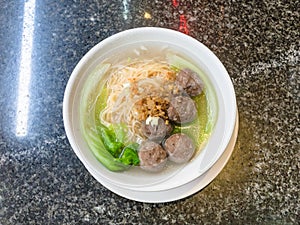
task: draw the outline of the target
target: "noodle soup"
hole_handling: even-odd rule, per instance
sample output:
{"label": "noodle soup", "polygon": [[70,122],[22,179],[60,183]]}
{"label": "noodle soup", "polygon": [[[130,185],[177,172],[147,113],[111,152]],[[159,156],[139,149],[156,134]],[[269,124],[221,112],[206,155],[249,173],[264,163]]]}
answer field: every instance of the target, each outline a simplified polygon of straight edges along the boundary
{"label": "noodle soup", "polygon": [[126,50],[128,46],[113,50],[113,55],[99,62],[86,81],[83,89],[80,104],[81,129],[90,148],[98,160],[108,169],[112,171],[123,171],[133,167],[153,172],[162,171],[169,166],[177,167],[193,159],[201,150],[211,133],[216,121],[217,104],[214,89],[201,69],[195,66],[191,60],[177,52],[169,46],[160,47],[154,44],[146,43],[142,45],[133,45],[129,47],[130,51]]}

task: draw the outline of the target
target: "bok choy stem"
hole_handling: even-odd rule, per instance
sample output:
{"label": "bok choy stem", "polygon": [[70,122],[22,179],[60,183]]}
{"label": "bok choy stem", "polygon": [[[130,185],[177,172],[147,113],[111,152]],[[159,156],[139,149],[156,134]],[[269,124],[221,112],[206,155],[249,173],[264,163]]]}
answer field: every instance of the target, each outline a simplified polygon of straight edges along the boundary
{"label": "bok choy stem", "polygon": [[90,149],[97,159],[99,161],[108,169],[112,171],[121,171],[125,170],[130,167],[120,162],[106,149],[104,144],[101,139],[101,134],[100,136],[97,129],[95,126],[95,101],[101,88],[104,86],[99,85],[100,80],[105,74],[111,66],[110,64],[102,64],[97,66],[93,72],[89,75],[83,87],[82,92],[82,96],[80,102],[80,112],[81,130],[85,140]]}

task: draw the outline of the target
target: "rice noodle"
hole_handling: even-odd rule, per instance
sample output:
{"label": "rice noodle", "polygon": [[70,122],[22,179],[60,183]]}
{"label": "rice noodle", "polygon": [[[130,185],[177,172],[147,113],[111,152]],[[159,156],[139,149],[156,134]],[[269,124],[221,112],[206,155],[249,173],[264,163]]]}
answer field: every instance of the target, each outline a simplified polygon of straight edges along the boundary
{"label": "rice noodle", "polygon": [[111,67],[108,72],[109,76],[107,80],[106,86],[108,93],[107,103],[105,108],[99,115],[101,122],[106,125],[113,123],[124,123],[128,129],[128,141],[140,142],[143,138],[140,132],[141,125],[141,121],[137,120],[136,113],[138,113],[134,108],[135,103],[146,96],[153,95],[161,97],[167,97],[169,94],[166,87],[174,77],[175,73],[170,67],[167,62],[160,59],[144,59],[139,61],[137,60],[132,61],[125,60]]}

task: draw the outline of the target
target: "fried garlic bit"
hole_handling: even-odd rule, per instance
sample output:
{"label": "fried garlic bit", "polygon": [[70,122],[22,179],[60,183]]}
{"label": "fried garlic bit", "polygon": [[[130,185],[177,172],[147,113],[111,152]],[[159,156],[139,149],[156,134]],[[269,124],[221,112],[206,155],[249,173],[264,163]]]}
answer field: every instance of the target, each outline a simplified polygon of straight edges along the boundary
{"label": "fried garlic bit", "polygon": [[166,120],[168,119],[167,112],[168,107],[170,102],[166,99],[156,96],[149,96],[144,98],[143,98],[135,103],[134,110],[134,114],[136,118],[136,119],[141,121],[146,120],[148,116],[155,117],[160,117]]}

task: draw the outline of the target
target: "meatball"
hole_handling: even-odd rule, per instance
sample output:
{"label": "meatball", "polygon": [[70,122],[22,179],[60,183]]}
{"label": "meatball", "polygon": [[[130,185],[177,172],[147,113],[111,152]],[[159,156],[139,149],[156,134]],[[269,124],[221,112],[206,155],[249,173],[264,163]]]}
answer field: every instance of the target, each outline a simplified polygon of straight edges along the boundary
{"label": "meatball", "polygon": [[176,123],[181,123],[179,124],[187,123],[192,121],[196,118],[197,114],[197,110],[194,102],[190,97],[186,96],[176,96],[171,99],[170,104],[170,105],[167,111],[169,119],[175,122]]}
{"label": "meatball", "polygon": [[141,144],[138,153],[140,161],[140,165],[142,169],[152,172],[157,172],[163,169],[167,161],[167,152],[163,149],[161,145],[155,142],[151,141],[145,141],[145,142]]}
{"label": "meatball", "polygon": [[180,70],[177,75],[176,78],[175,82],[179,87],[179,88],[184,90],[188,95],[192,97],[201,94],[202,91],[204,87],[204,83],[203,82],[197,73],[191,70],[186,68],[187,69]]}
{"label": "meatball", "polygon": [[189,161],[193,155],[195,151],[195,146],[191,138],[185,134],[183,133],[178,133],[174,134],[165,140],[164,147],[167,152],[169,156],[169,160],[178,163],[183,163]]}
{"label": "meatball", "polygon": [[160,142],[168,135],[172,132],[173,128],[171,124],[166,124],[166,121],[159,117],[148,117],[146,121],[143,122],[141,128],[142,132],[148,139],[156,142]]}

